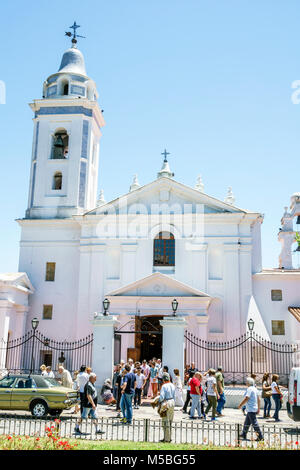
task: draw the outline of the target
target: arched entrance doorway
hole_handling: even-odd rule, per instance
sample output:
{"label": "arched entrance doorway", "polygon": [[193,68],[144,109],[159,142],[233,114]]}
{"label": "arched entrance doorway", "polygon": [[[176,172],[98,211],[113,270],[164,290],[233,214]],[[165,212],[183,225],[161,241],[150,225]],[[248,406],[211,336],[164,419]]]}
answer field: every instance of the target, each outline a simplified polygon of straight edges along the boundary
{"label": "arched entrance doorway", "polygon": [[162,328],[159,321],[164,318],[161,316],[152,316],[146,317],[138,318],[136,323],[137,331],[141,331],[144,333],[136,333],[135,341],[137,349],[139,347],[139,352],[140,362],[144,359],[149,360],[153,358],[153,357],[160,358],[162,357]]}
{"label": "arched entrance doorway", "polygon": [[144,359],[148,360],[154,357],[158,358],[162,358],[162,327],[159,320],[163,320],[163,316],[154,316],[150,316],[136,317],[123,325],[118,329],[115,330],[115,362],[119,362],[121,356],[120,355],[123,341],[127,343],[125,339],[125,335],[130,335],[134,334],[134,347],[127,347],[127,361],[129,357],[135,361],[141,361]]}

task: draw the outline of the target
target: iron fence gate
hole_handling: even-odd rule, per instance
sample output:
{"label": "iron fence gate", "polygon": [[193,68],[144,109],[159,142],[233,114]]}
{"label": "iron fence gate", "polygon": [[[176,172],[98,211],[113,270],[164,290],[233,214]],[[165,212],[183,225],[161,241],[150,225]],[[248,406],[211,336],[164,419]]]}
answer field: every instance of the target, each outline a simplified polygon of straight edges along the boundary
{"label": "iron fence gate", "polygon": [[77,371],[82,364],[89,366],[92,362],[92,354],[93,334],[90,335],[85,338],[70,342],[64,341],[60,342],[46,337],[38,331],[32,331],[19,338],[7,341],[1,340],[0,345],[1,368],[16,373],[20,372],[25,373],[40,373],[40,368],[41,364],[50,365],[55,372],[60,363],[71,372]]}
{"label": "iron fence gate", "polygon": [[247,333],[235,339],[225,342],[215,342],[207,341],[197,337],[191,333],[185,332],[185,363],[190,365],[193,361],[197,368],[202,371],[222,366],[224,372],[225,382],[233,384],[240,384],[245,383],[246,378],[252,373],[256,374],[259,380],[265,372],[274,373],[278,374],[282,384],[287,384],[291,368],[296,365],[300,350],[298,344],[282,344],[269,341],[254,333]]}

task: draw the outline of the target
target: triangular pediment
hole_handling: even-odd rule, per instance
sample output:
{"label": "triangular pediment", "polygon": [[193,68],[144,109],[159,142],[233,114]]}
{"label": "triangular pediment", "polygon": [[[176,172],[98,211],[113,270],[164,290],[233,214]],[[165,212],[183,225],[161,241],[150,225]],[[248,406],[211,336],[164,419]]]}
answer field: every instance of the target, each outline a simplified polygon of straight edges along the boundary
{"label": "triangular pediment", "polygon": [[136,281],[106,294],[107,297],[126,296],[135,297],[133,296],[148,297],[203,297],[210,299],[209,295],[198,290],[164,274],[160,273],[154,273],[144,278]]}
{"label": "triangular pediment", "polygon": [[[138,211],[143,214],[143,208],[147,214],[155,212],[156,206],[160,210],[166,207],[172,213],[184,213],[190,204],[190,212],[195,212],[197,205],[203,207],[203,213],[216,214],[248,213],[249,211],[233,206],[197,190],[182,184],[170,178],[163,177],[124,195],[114,200],[104,204],[86,213],[85,215],[91,215],[115,213],[135,213]],[[185,206],[185,211],[182,210]]]}
{"label": "triangular pediment", "polygon": [[26,273],[18,272],[16,273],[0,273],[0,282],[8,286],[13,286],[22,290],[26,290],[30,292],[31,292],[35,291]]}

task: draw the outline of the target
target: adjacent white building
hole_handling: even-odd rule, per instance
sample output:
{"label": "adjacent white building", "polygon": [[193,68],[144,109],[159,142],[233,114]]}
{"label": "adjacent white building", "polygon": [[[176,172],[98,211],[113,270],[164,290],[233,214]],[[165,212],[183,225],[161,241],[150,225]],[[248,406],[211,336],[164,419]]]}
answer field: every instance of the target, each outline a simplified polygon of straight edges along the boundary
{"label": "adjacent white building", "polygon": [[[135,174],[128,193],[110,202],[105,202],[103,190],[97,200],[97,185],[101,129],[105,124],[99,105],[95,82],[88,77],[83,56],[74,43],[64,54],[58,72],[49,76],[43,87],[43,97],[29,104],[34,114],[34,131],[28,206],[25,218],[18,220],[21,230],[19,274],[0,276],[0,338],[16,337],[30,329],[33,316],[39,318],[39,330],[47,336],[62,341],[79,339],[92,332],[94,312],[101,310],[104,297],[110,300],[110,313],[117,317],[119,331],[132,323],[137,330],[142,319],[157,327],[160,320],[173,314],[171,302],[175,297],[178,302],[177,315],[185,318],[189,330],[202,339],[223,341],[240,336],[247,330],[247,321],[251,316],[255,321],[255,331],[277,342],[290,342],[300,338],[300,271],[293,268],[291,255],[295,245],[295,229],[292,224],[300,215],[300,193],[292,196],[290,212],[286,208],[279,237],[282,247],[279,268],[263,270],[261,263],[261,234],[262,214],[237,207],[230,187],[224,202],[206,194],[201,176],[192,188],[177,181],[169,166],[165,152],[162,168],[151,183],[141,186]],[[138,358],[150,352],[159,354],[162,339],[146,344],[135,334],[121,335],[120,352],[123,358],[128,354]]]}

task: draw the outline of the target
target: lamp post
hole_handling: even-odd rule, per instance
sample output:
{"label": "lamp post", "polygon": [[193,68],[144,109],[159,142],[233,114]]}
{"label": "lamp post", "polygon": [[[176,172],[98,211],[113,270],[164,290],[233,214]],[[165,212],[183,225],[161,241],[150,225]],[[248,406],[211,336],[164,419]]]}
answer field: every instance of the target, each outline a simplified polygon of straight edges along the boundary
{"label": "lamp post", "polygon": [[35,333],[37,328],[39,324],[39,320],[37,318],[33,318],[31,322],[32,327],[33,331],[32,351],[31,363],[30,374],[33,372],[34,354],[35,337]]}
{"label": "lamp post", "polygon": [[104,311],[103,315],[106,316],[107,316],[107,312],[109,308],[110,304],[110,302],[106,297],[103,301],[103,307]]}
{"label": "lamp post", "polygon": [[253,373],[253,351],[252,342],[254,326],[254,321],[251,319],[249,319],[248,323],[248,327],[250,334],[250,338],[251,356],[251,376]]}
{"label": "lamp post", "polygon": [[178,301],[174,298],[172,302],[173,315],[174,317],[176,316],[176,312],[178,307]]}

